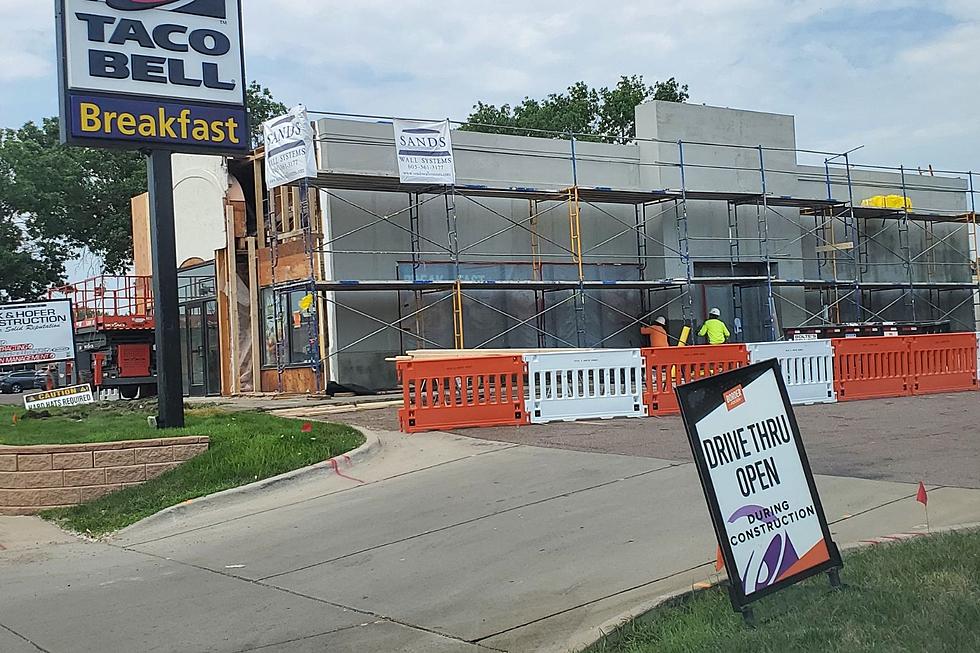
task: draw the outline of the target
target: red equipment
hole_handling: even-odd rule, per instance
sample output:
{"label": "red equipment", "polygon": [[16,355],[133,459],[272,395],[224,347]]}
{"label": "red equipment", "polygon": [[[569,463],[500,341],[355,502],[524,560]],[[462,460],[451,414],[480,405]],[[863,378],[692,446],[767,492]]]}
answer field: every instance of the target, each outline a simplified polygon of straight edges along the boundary
{"label": "red equipment", "polygon": [[90,383],[97,389],[118,389],[122,397],[130,398],[155,392],[154,328],[152,278],[147,276],[110,276],[102,275],[49,291],[49,298],[68,298],[72,300],[76,338],[76,365],[80,383]]}

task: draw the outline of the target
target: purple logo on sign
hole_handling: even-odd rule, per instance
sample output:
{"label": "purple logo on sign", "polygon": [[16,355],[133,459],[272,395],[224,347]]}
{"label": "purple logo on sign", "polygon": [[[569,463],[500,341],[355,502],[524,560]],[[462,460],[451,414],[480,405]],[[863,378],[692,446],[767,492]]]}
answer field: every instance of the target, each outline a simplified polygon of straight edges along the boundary
{"label": "purple logo on sign", "polygon": [[[761,559],[756,560],[754,551],[750,556],[746,564],[742,579],[743,590],[746,595],[753,593],[773,584],[800,559],[788,535],[777,532],[772,538]],[[769,524],[777,520],[777,515],[768,509],[757,505],[746,505],[735,511],[728,519],[728,523],[734,523],[744,518],[750,523]]]}

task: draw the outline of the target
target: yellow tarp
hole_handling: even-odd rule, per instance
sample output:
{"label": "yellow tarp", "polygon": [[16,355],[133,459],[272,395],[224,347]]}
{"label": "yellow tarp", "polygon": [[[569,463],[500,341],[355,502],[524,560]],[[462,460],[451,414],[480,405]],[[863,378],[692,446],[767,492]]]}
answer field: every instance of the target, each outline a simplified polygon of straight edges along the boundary
{"label": "yellow tarp", "polygon": [[895,209],[903,210],[906,209],[911,211],[913,207],[910,198],[898,195],[878,195],[862,200],[861,206],[868,207]]}

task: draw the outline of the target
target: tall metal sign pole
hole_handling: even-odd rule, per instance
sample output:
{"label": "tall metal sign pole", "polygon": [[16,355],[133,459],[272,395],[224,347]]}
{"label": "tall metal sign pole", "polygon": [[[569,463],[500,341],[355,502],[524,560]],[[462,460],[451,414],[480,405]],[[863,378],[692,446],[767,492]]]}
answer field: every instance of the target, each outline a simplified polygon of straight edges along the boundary
{"label": "tall metal sign pole", "polygon": [[178,317],[177,258],[171,154],[178,153],[241,155],[251,148],[245,103],[246,89],[240,0],[56,0],[56,9],[62,142],[70,145],[132,149],[148,153],[148,165],[159,409],[158,427],[177,428],[184,425],[180,330]]}
{"label": "tall metal sign pole", "polygon": [[159,413],[157,424],[163,428],[178,428],[184,426],[183,394],[177,278],[177,264],[171,152],[158,149],[150,152],[148,156],[148,182],[150,197],[151,248],[154,268],[153,282]]}

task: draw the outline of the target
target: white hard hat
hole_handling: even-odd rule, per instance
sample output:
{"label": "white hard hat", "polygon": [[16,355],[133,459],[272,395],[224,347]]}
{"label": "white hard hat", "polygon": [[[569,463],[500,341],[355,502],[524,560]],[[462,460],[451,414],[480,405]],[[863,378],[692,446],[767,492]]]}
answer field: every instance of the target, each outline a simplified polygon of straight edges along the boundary
{"label": "white hard hat", "polygon": [[655,320],[654,322],[662,326],[665,326],[667,322],[666,318],[663,316],[658,316]]}
{"label": "white hard hat", "polygon": [[709,313],[710,316],[719,316],[722,314],[721,313],[720,309],[716,308],[712,308]]}

